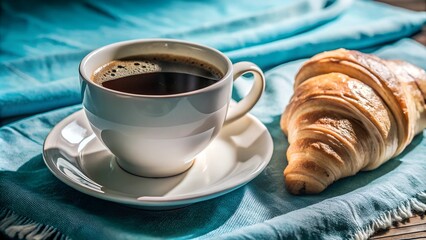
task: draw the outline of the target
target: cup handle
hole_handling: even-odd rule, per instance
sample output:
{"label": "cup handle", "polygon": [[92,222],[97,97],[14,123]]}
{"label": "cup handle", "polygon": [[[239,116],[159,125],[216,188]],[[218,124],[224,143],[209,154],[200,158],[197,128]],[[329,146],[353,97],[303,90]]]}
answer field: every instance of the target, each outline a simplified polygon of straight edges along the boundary
{"label": "cup handle", "polygon": [[249,62],[239,62],[233,65],[234,72],[233,77],[234,81],[239,77],[244,74],[249,72],[254,75],[254,79],[252,87],[249,93],[241,100],[236,104],[231,107],[228,111],[226,118],[225,123],[226,124],[230,123],[240,118],[248,112],[250,111],[260,98],[264,90],[265,86],[265,79],[264,75],[262,71],[258,66],[253,63]]}

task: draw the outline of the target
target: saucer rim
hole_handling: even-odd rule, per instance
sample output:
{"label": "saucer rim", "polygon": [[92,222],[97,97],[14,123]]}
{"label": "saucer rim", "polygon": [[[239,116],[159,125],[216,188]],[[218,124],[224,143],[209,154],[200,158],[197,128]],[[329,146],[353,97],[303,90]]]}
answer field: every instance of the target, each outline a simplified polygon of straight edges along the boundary
{"label": "saucer rim", "polygon": [[118,191],[110,189],[106,186],[102,185],[102,192],[95,191],[77,183],[72,181],[59,170],[54,163],[51,157],[46,156],[48,150],[46,146],[48,139],[52,138],[54,133],[61,129],[68,123],[74,119],[78,119],[80,116],[84,117],[84,110],[80,109],[64,118],[55,125],[46,137],[43,144],[43,150],[42,154],[44,162],[53,175],[67,185],[81,192],[96,198],[112,202],[138,207],[164,207],[188,205],[194,203],[212,199],[228,193],[241,187],[248,183],[260,174],[264,170],[271,160],[273,153],[273,142],[272,137],[264,124],[254,116],[249,113],[245,114],[241,119],[235,121],[235,123],[244,118],[248,118],[252,121],[259,127],[266,131],[267,135],[267,141],[266,146],[269,146],[270,150],[266,152],[266,157],[262,158],[261,164],[257,165],[255,169],[250,174],[245,177],[226,185],[218,190],[213,189],[199,193],[182,194],[174,197],[155,196],[151,197],[132,197],[121,194]]}

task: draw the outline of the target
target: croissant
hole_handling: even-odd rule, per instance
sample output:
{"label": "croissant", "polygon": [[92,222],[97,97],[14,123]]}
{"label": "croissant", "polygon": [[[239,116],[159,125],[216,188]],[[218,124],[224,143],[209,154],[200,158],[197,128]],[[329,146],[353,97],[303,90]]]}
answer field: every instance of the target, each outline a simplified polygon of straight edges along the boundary
{"label": "croissant", "polygon": [[415,135],[423,131],[426,126],[426,113],[425,109],[426,89],[426,72],[419,68],[406,62],[400,61],[383,60],[375,56],[345,49],[340,49],[332,51],[321,53],[313,57],[302,66],[295,78],[294,93],[281,118],[281,128],[288,138],[289,146],[287,153],[288,166],[284,170],[285,185],[288,191],[294,194],[310,194],[319,193],[336,180],[353,175],[360,171],[373,170],[388,160],[400,154],[411,141]]}

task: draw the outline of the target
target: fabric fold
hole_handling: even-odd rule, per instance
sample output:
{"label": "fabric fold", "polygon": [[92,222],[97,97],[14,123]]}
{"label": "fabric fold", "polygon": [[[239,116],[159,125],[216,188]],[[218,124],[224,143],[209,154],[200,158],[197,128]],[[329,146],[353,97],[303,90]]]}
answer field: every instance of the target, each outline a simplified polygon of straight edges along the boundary
{"label": "fabric fold", "polygon": [[268,69],[280,63],[287,62],[296,59],[308,57],[320,52],[335,49],[337,45],[342,48],[355,49],[363,49],[388,43],[411,35],[418,31],[426,22],[426,12],[414,13],[404,11],[382,4],[363,1],[355,1],[347,12],[341,15],[334,21],[293,37],[281,39],[273,42],[228,52],[227,55],[234,61],[240,61],[244,59],[255,62],[263,68]]}
{"label": "fabric fold", "polygon": [[[234,61],[253,61],[264,70],[285,62],[309,56],[322,51],[342,47],[357,49],[372,47],[410,35],[419,30],[426,21],[426,13],[414,13],[393,8],[377,3],[347,0],[317,1],[310,0],[278,2],[274,1],[248,2],[243,1],[236,3],[225,1],[217,3],[207,2],[191,5],[183,1],[169,2],[163,7],[146,3],[138,7],[125,4],[118,5],[111,1],[102,2],[82,1],[69,2],[65,13],[60,4],[51,6],[51,11],[42,16],[44,9],[35,6],[32,12],[20,8],[19,2],[1,2],[1,19],[6,22],[1,30],[5,32],[0,43],[0,69],[4,69],[0,75],[0,119],[10,118],[46,111],[80,102],[77,74],[79,61],[91,50],[109,43],[131,39],[153,37],[165,37],[183,39],[209,45],[223,51]],[[62,84],[45,84],[56,81],[68,82],[63,84],[70,86],[67,100],[61,99],[59,93],[63,93]],[[54,20],[55,10],[59,14],[80,16],[66,21]],[[40,91],[33,91],[34,86],[41,84]],[[15,28],[12,22],[18,22]],[[27,84],[28,79],[34,81]],[[24,99],[20,93],[25,93]]]}

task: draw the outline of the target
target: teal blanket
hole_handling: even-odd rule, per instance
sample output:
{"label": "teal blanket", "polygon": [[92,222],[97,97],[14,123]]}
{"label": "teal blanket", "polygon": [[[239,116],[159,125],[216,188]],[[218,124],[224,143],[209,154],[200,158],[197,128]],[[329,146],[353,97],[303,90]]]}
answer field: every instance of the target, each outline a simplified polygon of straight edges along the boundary
{"label": "teal blanket", "polygon": [[[426,22],[426,14],[407,11],[374,2],[342,0],[258,1],[241,0],[235,1],[177,1],[165,0],[148,2],[79,0],[73,1],[15,1],[7,0],[0,3],[0,237],[19,238],[88,239],[194,238],[309,239],[365,239],[378,229],[388,227],[394,221],[399,221],[415,212],[426,212],[426,141],[423,134],[418,135],[403,153],[377,169],[338,181],[321,194],[313,196],[293,196],[286,192],[282,172],[286,164],[285,154],[288,144],[279,127],[280,116],[291,95],[293,77],[304,60],[318,52],[342,47],[370,52],[385,58],[395,58],[405,60],[426,69],[426,48],[406,38],[419,31]],[[117,41],[150,37],[160,37],[184,39],[212,46],[224,52],[235,62],[244,60],[256,62],[266,72],[267,84],[265,95],[251,112],[266,125],[274,140],[274,152],[271,162],[259,176],[242,188],[218,198],[171,211],[147,211],[134,209],[94,198],[72,189],[55,178],[44,165],[41,154],[43,141],[53,126],[70,114],[80,109],[80,95],[77,68],[82,57],[95,48]],[[235,83],[233,96],[236,100],[245,93],[250,85],[250,79],[241,79]]]}

